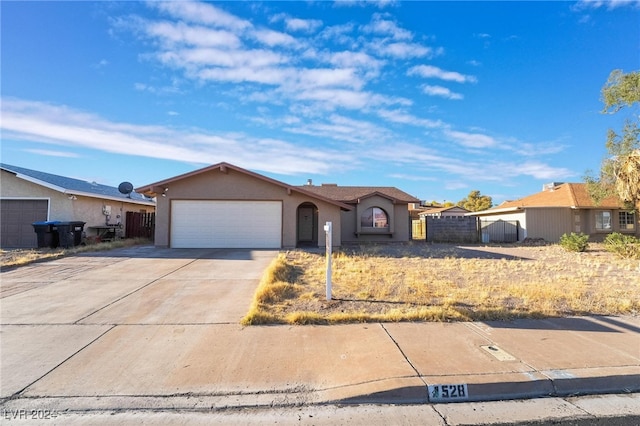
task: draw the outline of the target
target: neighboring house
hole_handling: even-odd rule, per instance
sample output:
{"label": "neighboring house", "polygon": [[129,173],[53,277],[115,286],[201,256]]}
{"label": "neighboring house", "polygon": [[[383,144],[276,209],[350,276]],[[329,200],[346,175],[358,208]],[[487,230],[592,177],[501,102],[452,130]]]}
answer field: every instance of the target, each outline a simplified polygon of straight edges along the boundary
{"label": "neighboring house", "polygon": [[80,221],[86,223],[84,228],[89,236],[98,234],[96,227],[121,224],[125,226],[125,215],[127,211],[142,212],[155,212],[155,201],[134,192],[128,196],[119,192],[118,188],[4,164],[0,164],[1,173],[0,190],[1,248],[33,248],[37,246],[37,238],[32,223],[39,221]]}
{"label": "neighboring house", "polygon": [[[158,197],[155,239],[156,246],[178,248],[290,248],[303,245],[325,246],[324,224],[332,221],[333,245],[340,246],[343,242],[374,237],[384,237],[384,241],[408,240],[409,228],[406,195],[400,191],[387,193],[373,189],[352,191],[350,196],[337,196],[334,185],[331,192],[322,190],[325,186],[293,186],[227,163],[221,163],[138,188],[138,192]],[[370,217],[360,218],[370,212]]]}
{"label": "neighboring house", "polygon": [[592,241],[601,241],[608,233],[617,232],[640,236],[638,218],[636,214],[624,208],[624,205],[614,198],[603,200],[600,204],[596,204],[588,194],[586,184],[580,183],[554,183],[543,185],[543,191],[515,201],[508,201],[490,209],[469,214],[480,218],[484,221],[500,221],[511,222],[517,229],[518,240],[522,241],[526,238],[541,238],[550,242],[557,242],[563,234],[572,232],[589,234]]}
{"label": "neighboring house", "polygon": [[448,207],[428,207],[421,211],[417,216],[423,217],[427,216],[432,217],[457,217],[464,216],[468,213],[470,213],[470,211],[464,208],[457,206],[452,206]]}

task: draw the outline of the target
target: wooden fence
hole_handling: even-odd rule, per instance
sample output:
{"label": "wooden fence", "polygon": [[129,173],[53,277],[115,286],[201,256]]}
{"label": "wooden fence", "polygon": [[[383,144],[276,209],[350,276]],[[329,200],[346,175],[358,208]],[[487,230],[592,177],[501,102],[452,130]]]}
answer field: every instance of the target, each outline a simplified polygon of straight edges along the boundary
{"label": "wooden fence", "polygon": [[126,212],[125,238],[145,238],[152,239],[154,238],[155,224],[155,213],[147,213],[131,212]]}

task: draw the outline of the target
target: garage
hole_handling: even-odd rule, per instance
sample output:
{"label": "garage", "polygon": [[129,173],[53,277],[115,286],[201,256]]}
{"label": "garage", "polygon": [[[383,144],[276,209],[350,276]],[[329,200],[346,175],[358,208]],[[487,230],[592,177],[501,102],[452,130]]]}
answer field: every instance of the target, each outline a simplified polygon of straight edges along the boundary
{"label": "garage", "polygon": [[234,201],[212,200],[171,200],[170,244],[171,248],[282,248],[282,201]]}
{"label": "garage", "polygon": [[33,248],[37,247],[37,238],[32,223],[38,221],[46,221],[48,218],[48,213],[49,207],[48,200],[30,199],[2,199],[0,202],[1,231],[0,229],[0,247],[5,248]]}

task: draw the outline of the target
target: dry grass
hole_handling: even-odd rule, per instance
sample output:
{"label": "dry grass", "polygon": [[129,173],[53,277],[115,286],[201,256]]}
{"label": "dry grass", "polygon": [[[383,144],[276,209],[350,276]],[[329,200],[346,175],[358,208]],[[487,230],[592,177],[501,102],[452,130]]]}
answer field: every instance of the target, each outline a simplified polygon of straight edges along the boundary
{"label": "dry grass", "polygon": [[69,249],[59,248],[51,249],[47,248],[37,249],[22,249],[8,250],[0,249],[0,268],[3,269],[21,266],[40,261],[51,260],[74,254],[86,252],[103,251],[130,246],[146,244],[151,244],[148,239],[135,238],[131,239],[116,240],[111,242],[106,242],[68,248]]}
{"label": "dry grass", "polygon": [[333,256],[333,301],[325,301],[325,253],[294,251],[282,253],[272,265],[278,273],[268,270],[257,292],[252,309],[244,324],[268,323],[321,324],[359,322],[485,320],[595,314],[609,315],[622,314],[638,314],[640,310],[640,265],[637,260],[619,259],[603,250],[599,245],[584,253],[567,253],[558,246],[528,247],[460,247],[445,245],[410,244],[406,245],[375,245],[340,251]]}

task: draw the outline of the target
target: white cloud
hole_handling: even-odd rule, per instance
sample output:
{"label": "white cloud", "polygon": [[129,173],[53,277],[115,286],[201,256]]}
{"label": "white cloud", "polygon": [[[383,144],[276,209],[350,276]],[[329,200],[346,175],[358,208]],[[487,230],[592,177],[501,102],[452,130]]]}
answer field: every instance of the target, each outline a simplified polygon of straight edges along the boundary
{"label": "white cloud", "polygon": [[451,81],[461,83],[469,82],[473,83],[477,82],[477,78],[474,76],[466,75],[452,71],[446,71],[437,67],[429,65],[419,65],[411,68],[407,71],[407,75],[418,75],[425,78],[435,78],[447,81]]}
{"label": "white cloud", "polygon": [[205,24],[220,28],[225,28],[236,31],[240,31],[252,27],[251,22],[239,18],[227,12],[208,3],[204,3],[189,1],[168,1],[164,2],[149,2],[149,5],[158,9],[174,17],[196,23]]}
{"label": "white cloud", "polygon": [[478,133],[470,133],[450,130],[446,130],[444,133],[447,137],[459,144],[466,147],[471,148],[487,148],[494,147],[498,146],[498,142],[493,138],[487,135]]}
{"label": "white cloud", "polygon": [[565,168],[559,168],[550,166],[541,162],[529,161],[529,162],[510,164],[503,164],[500,169],[500,172],[509,175],[515,175],[513,176],[521,175],[530,176],[536,179],[543,180],[560,180],[575,176],[575,173]]}
{"label": "white cloud", "polygon": [[285,23],[286,29],[290,31],[301,31],[309,33],[315,31],[323,25],[321,20],[310,19],[286,18]]}
{"label": "white cloud", "polygon": [[148,126],[110,121],[98,116],[69,108],[40,102],[3,98],[1,128],[5,139],[38,141],[63,146],[84,148],[125,155],[135,155],[201,164],[212,164],[223,160],[251,169],[283,174],[310,173],[326,174],[336,167],[350,167],[354,159],[347,154],[326,148],[318,149],[275,139],[257,138],[241,134],[217,134],[198,129],[186,131],[164,126]]}
{"label": "white cloud", "polygon": [[391,122],[404,124],[408,124],[420,127],[431,128],[440,128],[446,125],[440,120],[435,120],[419,118],[402,110],[391,110],[381,109],[376,112],[379,116]]}
{"label": "white cloud", "polygon": [[580,0],[571,7],[575,11],[580,11],[588,9],[596,9],[604,7],[608,10],[611,10],[622,7],[631,7],[640,8],[640,0]]}
{"label": "white cloud", "polygon": [[375,42],[370,46],[383,55],[401,59],[417,58],[424,57],[433,57],[437,53],[430,47],[424,46],[417,43],[409,43],[403,42],[387,43]]}
{"label": "white cloud", "polygon": [[424,93],[430,96],[436,96],[454,100],[459,100],[463,99],[463,95],[458,93],[453,92],[449,89],[445,87],[440,86],[426,85],[422,85],[422,89]]}
{"label": "white cloud", "polygon": [[36,149],[26,149],[23,151],[39,155],[55,157],[70,158],[78,158],[81,156],[72,152],[67,152],[50,150]]}
{"label": "white cloud", "polygon": [[280,45],[283,46],[293,46],[298,44],[295,38],[288,34],[268,29],[262,29],[253,32],[253,36],[261,43],[271,47]]}
{"label": "white cloud", "polygon": [[409,31],[399,27],[393,20],[384,19],[384,15],[379,13],[374,15],[370,23],[361,27],[361,29],[364,33],[373,34],[381,36],[388,36],[395,40],[410,40],[413,38],[413,34]]}
{"label": "white cloud", "polygon": [[148,36],[157,38],[167,47],[183,44],[194,46],[213,46],[229,48],[239,47],[241,43],[239,37],[233,33],[225,30],[216,30],[200,26],[189,26],[183,23],[157,22],[147,22],[143,28]]}

